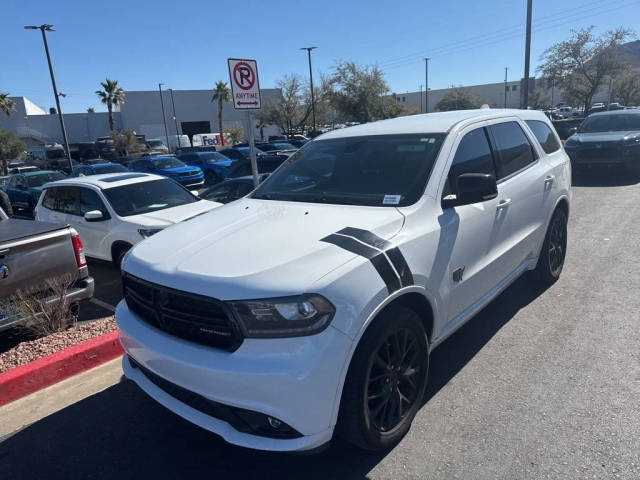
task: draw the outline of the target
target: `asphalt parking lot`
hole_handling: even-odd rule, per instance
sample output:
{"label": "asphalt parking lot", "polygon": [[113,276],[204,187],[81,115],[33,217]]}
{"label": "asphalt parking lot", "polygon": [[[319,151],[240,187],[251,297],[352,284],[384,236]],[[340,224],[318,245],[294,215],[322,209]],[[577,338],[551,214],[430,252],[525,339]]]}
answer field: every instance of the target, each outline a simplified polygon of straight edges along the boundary
{"label": "asphalt parking lot", "polygon": [[[188,423],[152,401],[133,384],[126,380],[49,416],[0,442],[0,479],[135,478],[444,478],[479,479],[640,478],[640,211],[640,176],[595,171],[575,177],[570,221],[568,255],[561,280],[546,291],[534,290],[523,277],[433,353],[427,395],[410,432],[396,448],[384,454],[369,454],[338,441],[318,456],[299,456],[258,452],[230,446],[210,433]],[[118,272],[108,264],[90,264],[97,283],[96,298],[114,306],[120,294]],[[103,313],[95,302],[83,309],[84,320]]]}

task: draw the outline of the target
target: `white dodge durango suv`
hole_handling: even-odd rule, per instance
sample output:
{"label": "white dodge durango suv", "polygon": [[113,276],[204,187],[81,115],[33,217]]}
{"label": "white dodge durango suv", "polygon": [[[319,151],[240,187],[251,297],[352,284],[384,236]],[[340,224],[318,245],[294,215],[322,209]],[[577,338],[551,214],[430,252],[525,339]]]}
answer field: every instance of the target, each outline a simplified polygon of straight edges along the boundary
{"label": "white dodge durango suv", "polygon": [[126,352],[123,362],[124,373],[157,401],[183,417],[241,446],[279,451],[313,450],[326,444],[335,433],[366,449],[384,449],[400,441],[423,402],[431,351],[527,270],[534,281],[552,284],[560,275],[565,257],[570,196],[570,163],[547,117],[535,111],[481,109],[403,117],[329,132],[306,144],[248,196],[156,235],[132,249],[123,261],[124,298],[116,310],[120,340]]}

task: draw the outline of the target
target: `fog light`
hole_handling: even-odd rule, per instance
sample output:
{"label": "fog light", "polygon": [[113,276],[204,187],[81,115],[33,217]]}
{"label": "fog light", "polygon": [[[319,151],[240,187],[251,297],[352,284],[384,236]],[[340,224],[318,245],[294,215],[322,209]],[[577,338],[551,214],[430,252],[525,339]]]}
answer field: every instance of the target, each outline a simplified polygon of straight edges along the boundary
{"label": "fog light", "polygon": [[280,420],[268,416],[267,418],[270,426],[275,429],[279,429],[281,427],[282,423]]}

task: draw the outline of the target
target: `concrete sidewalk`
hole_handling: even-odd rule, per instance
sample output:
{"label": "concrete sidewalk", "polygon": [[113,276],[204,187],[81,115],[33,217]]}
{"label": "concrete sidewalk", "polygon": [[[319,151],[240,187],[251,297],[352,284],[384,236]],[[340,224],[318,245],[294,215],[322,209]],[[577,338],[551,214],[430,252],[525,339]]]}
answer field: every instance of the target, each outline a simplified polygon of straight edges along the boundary
{"label": "concrete sidewalk", "polygon": [[88,370],[8,404],[0,407],[0,441],[39,420],[120,382],[122,375],[121,356],[95,368]]}

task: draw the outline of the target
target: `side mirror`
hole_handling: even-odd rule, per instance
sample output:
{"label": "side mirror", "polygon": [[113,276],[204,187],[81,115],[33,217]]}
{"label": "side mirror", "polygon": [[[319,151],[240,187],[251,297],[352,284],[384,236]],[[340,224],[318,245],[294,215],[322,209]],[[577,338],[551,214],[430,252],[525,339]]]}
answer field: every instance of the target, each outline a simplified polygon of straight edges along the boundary
{"label": "side mirror", "polygon": [[450,195],[442,199],[442,209],[483,202],[497,197],[497,184],[495,179],[491,174],[469,173],[461,174],[457,179],[457,195]]}
{"label": "side mirror", "polygon": [[104,219],[104,217],[103,213],[99,210],[91,210],[93,211],[86,212],[84,216],[84,219],[88,222],[95,222],[100,221]]}

